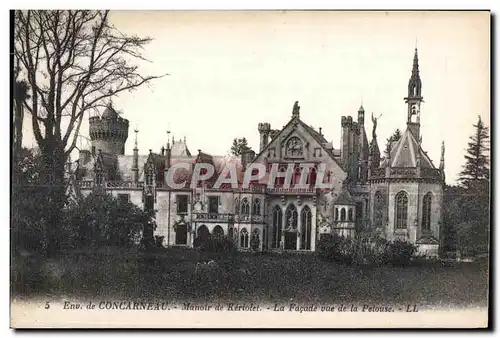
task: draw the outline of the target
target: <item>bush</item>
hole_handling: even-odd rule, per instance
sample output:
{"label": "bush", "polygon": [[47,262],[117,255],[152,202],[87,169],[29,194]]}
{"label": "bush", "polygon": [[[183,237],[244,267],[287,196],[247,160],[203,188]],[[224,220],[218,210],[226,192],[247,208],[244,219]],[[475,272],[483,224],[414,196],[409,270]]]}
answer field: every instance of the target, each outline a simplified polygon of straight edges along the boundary
{"label": "bush", "polygon": [[393,265],[401,266],[405,266],[409,264],[413,256],[417,250],[417,247],[413,244],[405,241],[397,240],[396,241],[388,243],[384,255],[384,261]]}
{"label": "bush", "polygon": [[236,248],[232,240],[226,236],[222,237],[217,237],[211,236],[203,242],[199,247],[200,251],[208,253],[231,253],[236,251]]}
{"label": "bush", "polygon": [[109,245],[125,247],[134,245],[135,235],[143,231],[142,245],[149,248],[155,245],[153,235],[147,236],[145,234],[151,234],[155,227],[153,218],[153,214],[144,211],[130,202],[122,202],[108,193],[94,192],[84,198],[80,203],[70,206],[66,211],[66,224],[71,228],[74,238],[72,241],[78,247],[98,247],[102,245]]}
{"label": "bush", "polygon": [[354,255],[354,246],[352,241],[348,238],[334,234],[321,234],[320,240],[318,242],[317,249],[317,253],[320,258],[327,261],[332,261],[340,263],[348,264],[352,263]]}
{"label": "bush", "polygon": [[159,248],[163,248],[163,243],[165,236],[155,236],[155,246]]}

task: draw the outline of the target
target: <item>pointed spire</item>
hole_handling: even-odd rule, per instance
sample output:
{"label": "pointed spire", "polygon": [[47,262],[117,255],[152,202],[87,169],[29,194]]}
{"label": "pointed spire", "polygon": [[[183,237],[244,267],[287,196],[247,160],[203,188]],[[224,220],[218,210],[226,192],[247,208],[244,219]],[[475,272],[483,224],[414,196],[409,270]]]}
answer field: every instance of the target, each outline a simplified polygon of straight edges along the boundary
{"label": "pointed spire", "polygon": [[445,157],[444,159],[445,153],[445,145],[444,141],[442,141],[441,150],[440,166],[440,170],[443,170],[444,169],[444,165]]}
{"label": "pointed spire", "polygon": [[170,128],[166,131],[167,133],[167,150],[170,150]]}
{"label": "pointed spire", "polygon": [[138,131],[138,127],[137,125],[134,131],[135,135],[134,148],[134,150],[137,150],[138,148],[138,135],[139,129]]}
{"label": "pointed spire", "polygon": [[419,69],[418,54],[418,50],[416,47],[415,49],[413,61],[412,73],[412,77],[414,76],[418,76],[419,74]]}

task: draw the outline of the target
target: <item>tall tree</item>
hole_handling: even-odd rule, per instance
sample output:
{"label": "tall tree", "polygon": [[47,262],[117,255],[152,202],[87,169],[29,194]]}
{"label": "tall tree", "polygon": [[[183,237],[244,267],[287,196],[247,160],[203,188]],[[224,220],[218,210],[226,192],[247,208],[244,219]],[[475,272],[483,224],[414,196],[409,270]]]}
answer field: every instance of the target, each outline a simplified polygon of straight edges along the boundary
{"label": "tall tree", "polygon": [[387,142],[386,144],[385,155],[387,158],[388,154],[388,151],[391,143],[397,141],[401,138],[402,135],[400,130],[398,127],[393,133],[386,141]]}
{"label": "tall tree", "polygon": [[239,156],[244,152],[251,149],[248,145],[247,139],[244,137],[242,138],[234,138],[230,151],[232,155]]}
{"label": "tall tree", "polygon": [[125,35],[116,29],[109,21],[109,11],[67,10],[35,11],[16,11],[14,26],[14,58],[20,62],[21,72],[26,78],[31,89],[31,98],[23,103],[25,108],[30,115],[33,133],[41,152],[42,162],[45,168],[42,183],[50,187],[47,191],[50,195],[51,206],[48,224],[55,228],[61,220],[61,214],[65,201],[64,171],[66,160],[74,149],[83,119],[86,113],[97,112],[98,108],[103,106],[106,99],[122,92],[133,90],[162,76],[143,76],[138,71],[137,61],[146,60],[141,53],[143,48],[152,39]]}
{"label": "tall tree", "polygon": [[468,146],[465,157],[465,164],[460,174],[459,181],[464,187],[469,188],[479,184],[489,182],[490,173],[489,170],[489,158],[488,154],[489,148],[489,128],[485,126],[479,115],[477,123],[473,125],[475,129],[475,133],[469,138]]}
{"label": "tall tree", "polygon": [[29,85],[27,81],[19,78],[19,67],[16,67],[14,72],[13,95],[14,106],[13,127],[13,152],[14,158],[17,158],[20,154],[22,146],[23,131],[24,109],[24,102],[30,98],[29,91]]}

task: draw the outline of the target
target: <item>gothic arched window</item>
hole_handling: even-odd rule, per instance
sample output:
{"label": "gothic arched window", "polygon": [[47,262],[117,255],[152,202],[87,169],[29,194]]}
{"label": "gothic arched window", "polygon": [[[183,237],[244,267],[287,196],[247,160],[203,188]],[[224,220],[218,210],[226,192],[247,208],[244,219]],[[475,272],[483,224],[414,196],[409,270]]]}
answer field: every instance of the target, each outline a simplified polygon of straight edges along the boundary
{"label": "gothic arched window", "polygon": [[312,214],[310,209],[307,205],[302,209],[301,214],[301,242],[300,249],[303,250],[310,250],[311,248],[311,232]]}
{"label": "gothic arched window", "polygon": [[213,238],[214,237],[220,238],[224,237],[224,231],[222,227],[218,225],[217,226],[216,225],[212,231]]}
{"label": "gothic arched window", "polygon": [[247,198],[243,198],[241,202],[241,214],[247,216],[250,214],[250,206]]}
{"label": "gothic arched window", "polygon": [[287,207],[285,215],[285,229],[289,231],[292,230],[296,230],[298,221],[297,218],[298,215],[296,207],[292,204],[291,204]]}
{"label": "gothic arched window", "polygon": [[280,207],[276,205],[273,209],[272,214],[272,248],[279,248],[281,237],[281,232],[283,216],[282,211]]}
{"label": "gothic arched window", "polygon": [[384,220],[384,212],[386,209],[385,199],[380,191],[375,192],[374,201],[374,226],[375,228],[379,228],[383,226]]}
{"label": "gothic arched window", "polygon": [[246,229],[247,228],[243,228],[240,233],[240,247],[244,248],[248,248],[249,241],[249,237],[248,232]]}
{"label": "gothic arched window", "polygon": [[294,157],[302,157],[303,155],[303,143],[298,137],[294,136],[289,139],[286,144],[286,152],[287,156]]}
{"label": "gothic arched window", "polygon": [[254,200],[252,214],[255,215],[261,215],[261,213],[260,198],[259,200],[258,198]]}
{"label": "gothic arched window", "polygon": [[339,220],[339,213],[338,208],[335,208],[335,211],[334,220],[337,221]]}
{"label": "gothic arched window", "polygon": [[153,185],[153,171],[152,169],[148,169],[146,172],[146,185]]}
{"label": "gothic arched window", "polygon": [[234,210],[235,214],[239,214],[239,199],[237,198],[235,199]]}
{"label": "gothic arched window", "polygon": [[345,208],[342,208],[340,214],[340,219],[341,221],[345,221],[346,219],[346,212]]}
{"label": "gothic arched window", "polygon": [[432,193],[430,192],[424,196],[423,200],[422,221],[422,231],[424,232],[428,231],[427,232],[431,230],[431,213],[432,197]]}
{"label": "gothic arched window", "polygon": [[398,229],[406,229],[407,227],[408,209],[408,198],[407,194],[403,191],[402,191],[397,194],[395,199],[396,205],[396,221],[395,228]]}
{"label": "gothic arched window", "polygon": [[351,208],[349,208],[348,213],[348,219],[349,221],[353,221],[353,209]]}

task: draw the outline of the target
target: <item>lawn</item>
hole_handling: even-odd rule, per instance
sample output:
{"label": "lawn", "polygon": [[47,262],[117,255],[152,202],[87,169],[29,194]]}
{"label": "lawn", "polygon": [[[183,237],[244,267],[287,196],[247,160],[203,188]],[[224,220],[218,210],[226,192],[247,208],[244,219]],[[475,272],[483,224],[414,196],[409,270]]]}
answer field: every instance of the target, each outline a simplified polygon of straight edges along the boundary
{"label": "lawn", "polygon": [[458,263],[446,266],[436,263],[404,267],[389,266],[364,268],[321,261],[312,254],[262,254],[240,253],[226,257],[212,257],[218,263],[210,267],[196,265],[200,261],[206,261],[210,257],[201,257],[197,251],[171,248],[152,254],[145,254],[132,250],[99,250],[95,252],[73,252],[60,258],[47,261],[34,257],[12,259],[12,295],[21,298],[38,296],[73,299],[132,300],[158,300],[172,302],[189,302],[197,303],[223,301],[242,301],[266,303],[283,303],[291,301],[303,303],[328,304],[352,303],[397,304],[417,304],[421,307],[430,306],[487,306],[488,278],[488,267],[486,263]]}

